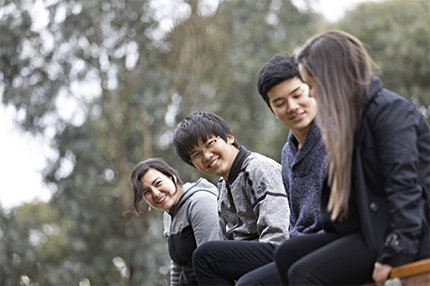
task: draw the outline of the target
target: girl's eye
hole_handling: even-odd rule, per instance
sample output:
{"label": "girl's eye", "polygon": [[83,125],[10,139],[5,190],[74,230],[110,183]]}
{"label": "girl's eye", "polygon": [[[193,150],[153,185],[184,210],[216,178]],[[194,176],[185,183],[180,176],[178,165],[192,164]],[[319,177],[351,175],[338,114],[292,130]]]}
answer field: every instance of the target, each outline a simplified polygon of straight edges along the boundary
{"label": "girl's eye", "polygon": [[274,106],[278,108],[283,106],[284,104],[284,102],[282,102]]}

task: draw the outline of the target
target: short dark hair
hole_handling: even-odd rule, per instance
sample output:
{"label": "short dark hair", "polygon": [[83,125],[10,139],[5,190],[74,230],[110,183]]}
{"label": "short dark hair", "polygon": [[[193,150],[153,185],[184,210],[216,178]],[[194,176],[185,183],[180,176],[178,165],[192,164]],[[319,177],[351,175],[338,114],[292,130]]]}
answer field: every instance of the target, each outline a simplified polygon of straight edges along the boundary
{"label": "short dark hair", "polygon": [[134,194],[134,198],[133,203],[134,209],[137,214],[141,214],[143,209],[140,204],[143,199],[143,188],[141,182],[142,177],[151,169],[154,169],[165,175],[167,177],[171,179],[175,185],[176,191],[178,191],[178,187],[180,187],[184,184],[181,180],[177,171],[160,158],[150,158],[137,164],[134,168],[131,174],[131,183]]}
{"label": "short dark hair", "polygon": [[271,108],[269,100],[267,93],[275,86],[287,80],[292,79],[296,77],[302,80],[298,69],[298,64],[295,58],[291,57],[286,54],[276,54],[261,70],[259,76],[257,85],[259,94],[260,94],[268,106]]}
{"label": "short dark hair", "polygon": [[[226,142],[228,134],[234,135],[231,129],[225,120],[221,117],[213,113],[203,112],[194,112],[185,117],[178,125],[174,133],[173,146],[176,153],[181,159],[183,161],[193,166],[190,156],[193,151],[198,145],[198,139],[200,138],[204,143],[212,136],[219,136]],[[235,147],[239,149],[239,145],[235,140],[233,144]]]}

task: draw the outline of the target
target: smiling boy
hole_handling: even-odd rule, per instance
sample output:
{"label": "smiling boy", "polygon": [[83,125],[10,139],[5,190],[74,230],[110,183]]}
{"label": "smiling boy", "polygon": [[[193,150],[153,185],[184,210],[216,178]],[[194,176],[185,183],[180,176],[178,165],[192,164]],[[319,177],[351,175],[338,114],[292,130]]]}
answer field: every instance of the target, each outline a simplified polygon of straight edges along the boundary
{"label": "smiling boy", "polygon": [[[269,158],[257,153],[249,151],[237,143],[229,126],[220,116],[212,113],[197,112],[189,115],[179,124],[174,134],[173,145],[178,156],[185,162],[195,167],[204,173],[221,177],[218,183],[219,195],[218,204],[221,232],[226,241],[212,241],[203,244],[196,249],[193,256],[193,265],[199,285],[228,285],[245,273],[273,261],[273,253],[276,246],[288,238],[289,218],[289,205],[282,183],[281,168],[280,164]],[[246,257],[251,254],[254,258],[252,262],[247,264],[239,264],[228,258],[233,254],[239,252]],[[252,252],[248,251],[248,247],[253,248]],[[227,271],[230,277],[224,277]],[[239,242],[240,248],[235,247]]]}
{"label": "smiling boy", "polygon": [[[286,193],[290,207],[290,221],[289,236],[293,237],[322,232],[322,226],[320,222],[320,198],[323,181],[327,166],[327,159],[319,128],[314,123],[317,112],[316,99],[310,94],[309,87],[301,80],[296,61],[287,55],[275,55],[261,70],[258,82],[258,91],[270,110],[282,124],[290,129],[287,141],[282,150],[282,177],[284,189]],[[212,265],[207,257],[199,254],[199,247],[195,252],[193,259],[193,264],[198,281],[202,285],[279,285],[274,258],[274,249],[262,247],[259,243],[251,244],[241,241],[236,241],[224,249],[214,249],[206,251],[205,255],[210,257],[214,252],[216,258],[227,264],[225,268],[220,264]],[[264,261],[258,257],[265,257]]]}

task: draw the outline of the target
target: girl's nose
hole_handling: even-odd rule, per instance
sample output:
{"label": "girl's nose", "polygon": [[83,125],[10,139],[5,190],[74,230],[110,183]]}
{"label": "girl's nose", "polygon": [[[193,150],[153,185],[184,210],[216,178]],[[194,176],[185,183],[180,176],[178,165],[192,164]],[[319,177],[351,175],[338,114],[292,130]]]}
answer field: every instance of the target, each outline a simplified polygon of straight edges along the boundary
{"label": "girl's nose", "polygon": [[156,198],[159,196],[160,192],[158,189],[159,188],[153,188],[152,191],[152,195],[155,199]]}

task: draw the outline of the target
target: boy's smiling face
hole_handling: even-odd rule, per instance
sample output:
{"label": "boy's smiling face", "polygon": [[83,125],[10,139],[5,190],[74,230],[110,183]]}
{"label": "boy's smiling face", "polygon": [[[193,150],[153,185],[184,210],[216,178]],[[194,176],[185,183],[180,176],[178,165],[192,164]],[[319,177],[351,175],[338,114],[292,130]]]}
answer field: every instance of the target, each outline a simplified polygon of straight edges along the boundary
{"label": "boy's smiling face", "polygon": [[297,139],[300,141],[305,138],[317,113],[317,103],[315,98],[310,95],[308,85],[302,82],[298,77],[294,77],[294,78],[284,81],[273,87],[270,90],[267,94],[268,96],[272,112],[276,115],[277,119],[291,130]]}
{"label": "boy's smiling face", "polygon": [[[227,142],[220,137],[217,140],[217,137],[213,135],[209,137],[207,141],[203,142],[201,138],[198,139],[198,144],[190,155],[192,162],[197,169],[206,174],[224,177],[223,178],[228,181],[228,176],[233,163],[239,151],[233,144],[234,142],[234,137],[230,133],[227,137]],[[196,157],[195,156],[196,154],[200,154]]]}

